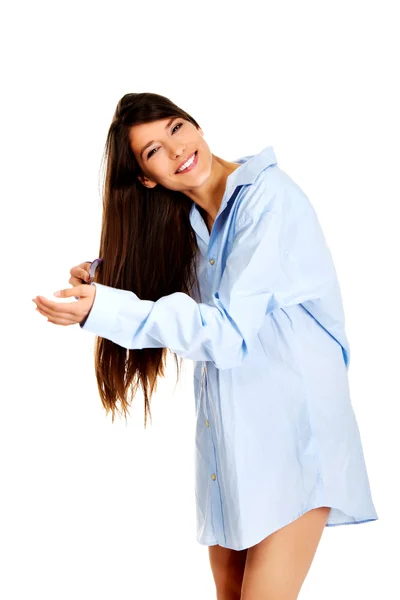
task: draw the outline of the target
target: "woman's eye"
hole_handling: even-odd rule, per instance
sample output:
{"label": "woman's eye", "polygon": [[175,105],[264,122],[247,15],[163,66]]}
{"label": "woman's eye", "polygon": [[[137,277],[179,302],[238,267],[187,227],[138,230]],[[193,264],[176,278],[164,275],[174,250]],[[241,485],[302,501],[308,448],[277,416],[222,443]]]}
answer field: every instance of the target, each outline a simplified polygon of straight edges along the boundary
{"label": "woman's eye", "polygon": [[[158,148],[154,148],[148,153],[147,158],[148,159],[150,158],[157,149]],[[172,132],[173,134],[174,132],[174,130],[178,127],[180,128],[183,124],[184,123],[179,123],[173,127]]]}

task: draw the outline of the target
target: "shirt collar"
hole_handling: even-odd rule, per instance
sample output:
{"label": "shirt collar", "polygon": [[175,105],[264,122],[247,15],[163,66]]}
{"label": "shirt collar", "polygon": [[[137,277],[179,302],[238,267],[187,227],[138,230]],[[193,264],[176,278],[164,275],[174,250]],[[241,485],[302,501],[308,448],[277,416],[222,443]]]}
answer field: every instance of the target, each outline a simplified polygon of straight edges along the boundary
{"label": "shirt collar", "polygon": [[[271,165],[277,164],[276,156],[273,150],[272,146],[267,146],[257,154],[245,156],[232,161],[241,165],[227,177],[226,188],[217,216],[224,210],[228,202],[232,196],[233,191],[239,186],[253,184],[256,179],[264,169]],[[201,217],[197,204],[193,201],[190,213],[190,219],[193,226],[193,219],[197,217]]]}

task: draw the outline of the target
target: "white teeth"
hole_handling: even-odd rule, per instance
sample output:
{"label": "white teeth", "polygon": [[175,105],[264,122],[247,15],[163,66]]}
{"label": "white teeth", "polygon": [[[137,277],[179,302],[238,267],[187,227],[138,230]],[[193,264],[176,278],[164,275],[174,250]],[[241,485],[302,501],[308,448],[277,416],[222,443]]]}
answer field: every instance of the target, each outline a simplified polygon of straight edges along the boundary
{"label": "white teeth", "polygon": [[191,165],[194,159],[194,154],[191,159],[190,159],[185,163],[184,164],[178,171],[179,172],[183,171],[186,168]]}
{"label": "white teeth", "polygon": [[192,157],[185,163],[184,164],[181,168],[177,170],[178,173],[182,171],[193,163],[195,156],[195,152]]}

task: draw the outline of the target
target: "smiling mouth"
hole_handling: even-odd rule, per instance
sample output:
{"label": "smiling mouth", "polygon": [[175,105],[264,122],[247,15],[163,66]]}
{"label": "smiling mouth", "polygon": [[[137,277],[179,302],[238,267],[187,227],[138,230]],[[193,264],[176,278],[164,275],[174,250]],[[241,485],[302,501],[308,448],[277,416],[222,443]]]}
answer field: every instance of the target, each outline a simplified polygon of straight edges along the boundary
{"label": "smiling mouth", "polygon": [[196,150],[188,160],[191,160],[191,162],[185,169],[181,171],[178,170],[174,173],[176,174],[180,174],[185,173],[189,171],[195,167],[197,163],[197,157],[198,151]]}

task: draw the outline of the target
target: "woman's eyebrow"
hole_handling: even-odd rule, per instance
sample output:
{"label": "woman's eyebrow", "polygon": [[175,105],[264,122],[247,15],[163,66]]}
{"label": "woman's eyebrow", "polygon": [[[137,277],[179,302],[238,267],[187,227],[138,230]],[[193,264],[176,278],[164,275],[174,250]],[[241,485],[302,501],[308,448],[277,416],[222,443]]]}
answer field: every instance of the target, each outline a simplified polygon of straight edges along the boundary
{"label": "woman's eyebrow", "polygon": [[[150,145],[154,143],[154,140],[153,140],[149,142],[142,148],[140,155],[142,159],[143,152],[150,146]],[[169,128],[169,127],[172,123],[177,117],[174,116],[168,121],[165,127],[165,129]]]}

